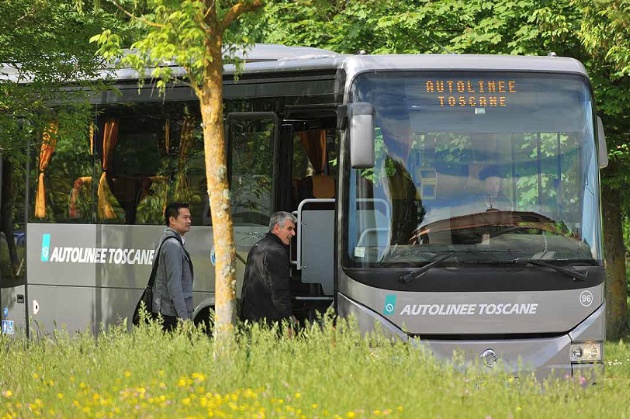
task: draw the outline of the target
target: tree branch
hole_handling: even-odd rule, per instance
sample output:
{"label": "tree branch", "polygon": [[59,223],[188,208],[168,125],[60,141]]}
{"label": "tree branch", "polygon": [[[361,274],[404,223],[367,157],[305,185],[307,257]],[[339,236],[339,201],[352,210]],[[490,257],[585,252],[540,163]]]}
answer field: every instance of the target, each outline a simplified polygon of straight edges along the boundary
{"label": "tree branch", "polygon": [[181,80],[179,80],[179,82],[190,87],[197,96],[198,97],[200,97],[201,89],[200,85],[199,84],[194,78],[194,73],[192,67],[187,65],[182,65],[185,71],[188,76],[188,82]]}
{"label": "tree branch", "polygon": [[138,20],[139,21],[147,25],[148,26],[160,28],[165,28],[165,26],[163,25],[158,24],[154,22],[148,21],[140,17],[136,16],[129,12],[121,5],[115,0],[108,0],[112,3],[123,13],[132,19]]}
{"label": "tree branch", "polygon": [[220,24],[221,31],[223,31],[235,20],[241,15],[248,12],[255,10],[264,5],[263,4],[262,0],[255,0],[251,3],[240,2],[231,7],[230,9],[223,18]]}
{"label": "tree branch", "polygon": [[212,29],[208,22],[208,17],[211,11],[211,7],[213,7],[214,1],[210,1],[206,0],[204,3],[204,7],[205,13],[200,13],[195,15],[194,19],[201,29],[207,34],[212,33]]}
{"label": "tree branch", "polygon": [[23,19],[26,20],[28,16],[29,17],[35,16],[35,14],[36,10],[33,8],[28,9],[30,10],[25,11],[25,12],[23,15],[16,19],[15,23],[17,27],[17,23],[22,21]]}

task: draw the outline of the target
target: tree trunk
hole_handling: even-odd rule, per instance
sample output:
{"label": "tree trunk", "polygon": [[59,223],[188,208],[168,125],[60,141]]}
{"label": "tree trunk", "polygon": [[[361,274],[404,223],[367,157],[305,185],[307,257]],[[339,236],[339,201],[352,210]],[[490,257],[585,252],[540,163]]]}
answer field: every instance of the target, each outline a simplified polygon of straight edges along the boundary
{"label": "tree trunk", "polygon": [[[605,183],[602,187],[602,194],[605,198],[602,202],[604,221],[604,237],[605,259],[607,271],[606,288],[607,311],[606,316],[606,331],[608,340],[617,340],[627,334],[627,317],[628,313],[627,298],[627,282],[625,268],[625,250],[623,242],[621,211],[621,200],[619,192]],[[606,170],[607,174],[611,175],[617,171],[612,162]]]}
{"label": "tree trunk", "polygon": [[223,118],[222,73],[223,69],[221,45],[222,41],[219,36],[207,41],[206,47],[210,49],[213,60],[207,64],[205,80],[199,95],[203,127],[205,163],[212,222],[213,238],[216,259],[215,272],[215,313],[214,336],[217,341],[224,341],[233,336],[233,327],[235,320],[236,277],[235,264],[235,250],[227,165]]}

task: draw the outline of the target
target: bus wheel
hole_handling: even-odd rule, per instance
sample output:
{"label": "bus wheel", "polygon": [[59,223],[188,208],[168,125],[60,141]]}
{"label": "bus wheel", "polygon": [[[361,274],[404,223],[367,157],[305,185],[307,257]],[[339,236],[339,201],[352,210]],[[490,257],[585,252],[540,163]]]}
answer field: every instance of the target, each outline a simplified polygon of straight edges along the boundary
{"label": "bus wheel", "polygon": [[211,312],[214,312],[213,307],[207,307],[199,311],[199,312],[194,319],[194,325],[198,327],[203,324],[203,330],[208,336],[212,337],[213,333],[213,329],[214,325],[213,320],[211,317]]}

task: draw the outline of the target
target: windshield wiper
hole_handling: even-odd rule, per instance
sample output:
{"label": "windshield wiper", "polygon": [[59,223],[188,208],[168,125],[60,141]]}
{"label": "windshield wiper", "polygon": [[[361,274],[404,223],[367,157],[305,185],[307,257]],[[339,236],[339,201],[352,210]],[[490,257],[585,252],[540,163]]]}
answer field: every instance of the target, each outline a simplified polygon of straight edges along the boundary
{"label": "windshield wiper", "polygon": [[587,275],[578,271],[574,269],[564,267],[556,265],[537,259],[529,259],[522,261],[524,264],[530,263],[542,267],[550,268],[555,270],[570,277],[575,281],[583,281],[587,279]]}
{"label": "windshield wiper", "polygon": [[406,284],[410,282],[419,278],[432,268],[443,261],[451,257],[455,252],[450,252],[445,254],[438,256],[425,265],[421,267],[406,274],[400,276],[399,281],[401,283]]}

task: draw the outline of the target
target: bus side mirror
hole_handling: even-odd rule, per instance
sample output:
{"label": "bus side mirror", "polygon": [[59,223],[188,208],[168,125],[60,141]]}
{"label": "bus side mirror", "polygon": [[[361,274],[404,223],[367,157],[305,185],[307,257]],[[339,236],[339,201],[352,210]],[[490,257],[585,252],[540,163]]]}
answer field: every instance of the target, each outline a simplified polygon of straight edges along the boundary
{"label": "bus side mirror", "polygon": [[370,168],[374,166],[375,162],[374,137],[374,108],[370,103],[364,102],[358,102],[347,105],[348,130],[350,141],[350,160],[352,168]]}
{"label": "bus side mirror", "polygon": [[601,118],[597,115],[597,126],[598,148],[599,168],[602,169],[608,166],[608,154],[605,137],[603,125]]}

